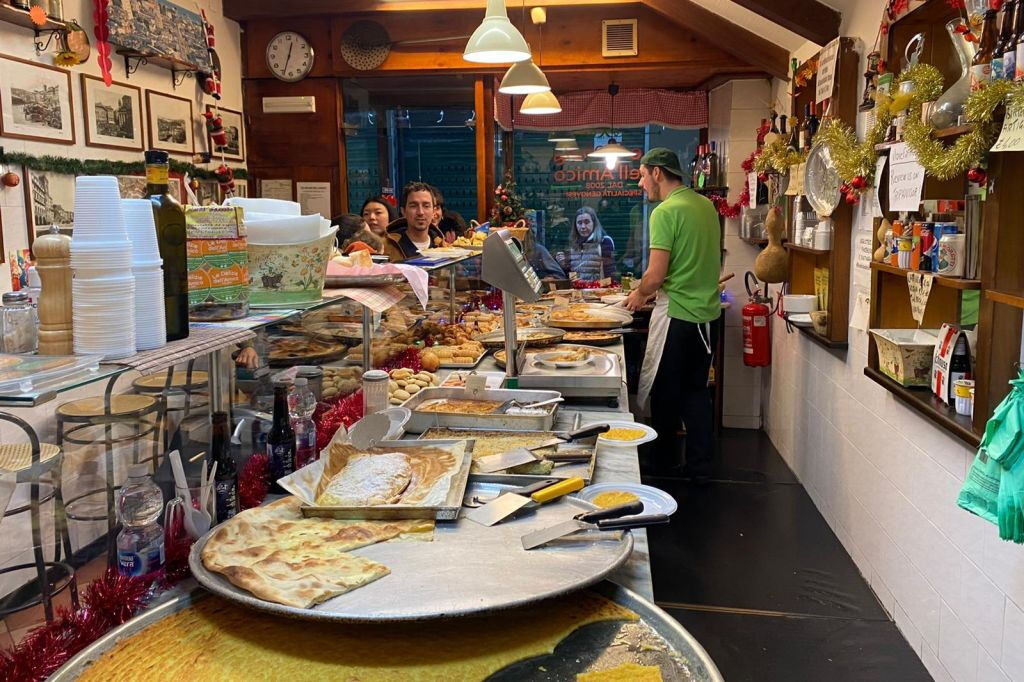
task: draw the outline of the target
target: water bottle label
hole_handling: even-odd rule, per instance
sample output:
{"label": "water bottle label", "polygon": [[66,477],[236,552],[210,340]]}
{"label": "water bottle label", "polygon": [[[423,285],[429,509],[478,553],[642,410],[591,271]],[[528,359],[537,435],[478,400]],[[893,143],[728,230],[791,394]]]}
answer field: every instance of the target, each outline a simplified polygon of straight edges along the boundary
{"label": "water bottle label", "polygon": [[227,520],[233,517],[238,511],[238,505],[237,486],[235,479],[215,482],[216,507],[217,521],[219,523]]}
{"label": "water bottle label", "polygon": [[148,574],[161,568],[164,562],[164,549],[162,543],[160,546],[151,548],[138,553],[126,550],[118,550],[118,562],[120,575],[135,577]]}

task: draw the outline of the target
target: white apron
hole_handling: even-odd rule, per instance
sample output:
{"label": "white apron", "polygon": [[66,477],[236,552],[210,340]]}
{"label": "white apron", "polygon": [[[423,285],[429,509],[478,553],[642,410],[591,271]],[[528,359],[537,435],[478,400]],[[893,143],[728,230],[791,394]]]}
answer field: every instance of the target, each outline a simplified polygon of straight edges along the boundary
{"label": "white apron", "polygon": [[[669,298],[665,292],[659,289],[649,325],[647,346],[640,376],[637,397],[637,404],[641,414],[649,414],[648,403],[650,396],[660,364],[671,319],[668,314]],[[710,343],[711,336],[710,325],[706,323],[697,327],[708,354],[712,354]]]}
{"label": "white apron", "polygon": [[637,400],[641,414],[648,414],[648,402],[660,363],[670,323],[668,312],[669,298],[665,292],[659,289],[656,300],[654,309],[651,315],[648,331],[648,338],[645,355],[639,380]]}

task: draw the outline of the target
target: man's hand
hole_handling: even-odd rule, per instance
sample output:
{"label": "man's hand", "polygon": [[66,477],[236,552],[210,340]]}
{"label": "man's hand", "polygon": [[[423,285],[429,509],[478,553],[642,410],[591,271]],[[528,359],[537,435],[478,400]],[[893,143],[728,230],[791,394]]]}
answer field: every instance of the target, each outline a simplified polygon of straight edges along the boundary
{"label": "man's hand", "polygon": [[243,367],[249,369],[255,369],[259,367],[259,355],[253,347],[249,346],[242,349],[236,357],[235,362],[236,366]]}
{"label": "man's hand", "polygon": [[647,302],[653,297],[645,295],[641,292],[639,287],[631,291],[624,303],[624,307],[630,311],[635,312],[647,304]]}

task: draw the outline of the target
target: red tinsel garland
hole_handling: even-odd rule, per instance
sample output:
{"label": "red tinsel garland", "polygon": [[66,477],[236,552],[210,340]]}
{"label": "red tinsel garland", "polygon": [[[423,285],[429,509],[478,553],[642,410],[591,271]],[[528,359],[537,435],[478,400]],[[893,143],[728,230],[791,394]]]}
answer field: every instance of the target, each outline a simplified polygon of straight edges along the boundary
{"label": "red tinsel garland", "polygon": [[239,475],[239,501],[241,511],[259,506],[265,498],[269,490],[269,477],[268,456],[264,453],[256,453],[251,455],[243,467]]}
{"label": "red tinsel garland", "polygon": [[0,679],[12,682],[35,682],[44,680],[80,651],[111,629],[127,621],[148,600],[150,579],[122,576],[114,569],[108,569],[104,575],[90,584],[82,593],[82,607],[73,612],[61,608],[55,620],[31,631],[26,638],[11,651],[0,653]]}

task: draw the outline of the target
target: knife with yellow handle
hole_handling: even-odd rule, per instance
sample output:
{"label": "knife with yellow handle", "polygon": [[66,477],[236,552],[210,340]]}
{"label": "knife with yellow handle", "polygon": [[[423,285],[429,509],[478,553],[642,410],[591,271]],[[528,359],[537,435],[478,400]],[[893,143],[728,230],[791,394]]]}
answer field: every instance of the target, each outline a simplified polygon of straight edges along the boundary
{"label": "knife with yellow handle", "polygon": [[560,498],[583,488],[586,482],[580,477],[574,477],[562,480],[551,479],[523,488],[506,491],[493,500],[477,508],[468,509],[464,514],[466,518],[485,526],[492,526],[511,517],[522,510],[535,508],[540,505]]}

